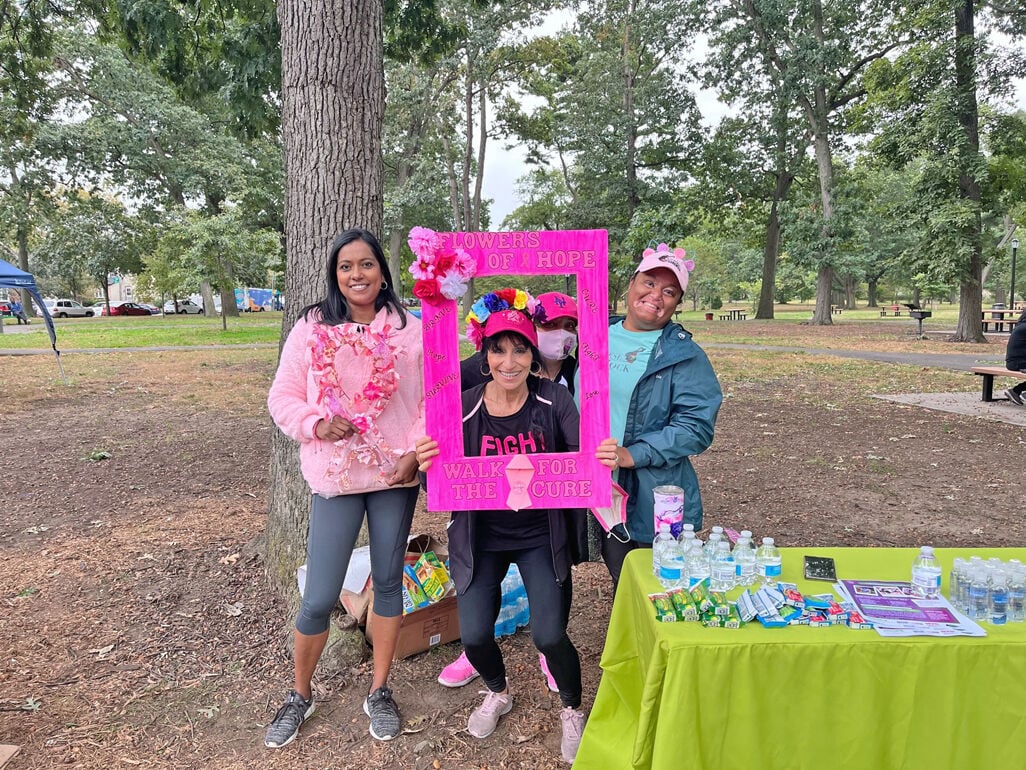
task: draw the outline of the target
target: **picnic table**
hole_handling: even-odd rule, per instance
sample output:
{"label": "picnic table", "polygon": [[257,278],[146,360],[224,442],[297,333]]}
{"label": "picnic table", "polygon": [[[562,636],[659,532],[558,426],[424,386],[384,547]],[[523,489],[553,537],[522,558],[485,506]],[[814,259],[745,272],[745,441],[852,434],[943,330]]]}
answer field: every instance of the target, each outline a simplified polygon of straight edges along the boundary
{"label": "picnic table", "polygon": [[719,315],[719,320],[729,320],[733,321],[740,320],[746,320],[747,316],[747,312],[746,309],[740,308],[733,308],[729,309],[724,309]]}
{"label": "picnic table", "polygon": [[988,332],[990,324],[994,326],[994,331],[999,332],[1004,332],[1007,325],[1007,331],[1010,333],[1017,323],[1017,319],[1021,311],[1010,309],[988,309],[981,312],[984,332]]}

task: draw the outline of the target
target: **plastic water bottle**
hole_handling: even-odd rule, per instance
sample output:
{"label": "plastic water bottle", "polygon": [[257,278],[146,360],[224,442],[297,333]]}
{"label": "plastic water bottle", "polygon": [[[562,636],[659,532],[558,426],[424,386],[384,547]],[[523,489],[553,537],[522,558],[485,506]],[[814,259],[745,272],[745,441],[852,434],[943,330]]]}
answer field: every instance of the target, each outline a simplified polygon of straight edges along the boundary
{"label": "plastic water bottle", "polygon": [[964,558],[956,557],[953,561],[952,568],[949,575],[949,597],[953,606],[957,609],[964,612],[966,608],[965,597],[965,578],[968,564]]}
{"label": "plastic water bottle", "polygon": [[1026,611],[1026,578],[1026,569],[1021,566],[1013,566],[1010,570],[1008,589],[1008,622],[1023,622]]}
{"label": "plastic water bottle", "polygon": [[687,580],[689,576],[689,564],[693,547],[696,540],[696,536],[693,530],[683,529],[678,540],[678,546],[683,563],[682,584],[687,586]]}
{"label": "plastic water bottle", "polygon": [[690,552],[685,555],[687,566],[688,585],[692,586],[704,579],[710,577],[709,563],[701,540],[696,537],[692,542]]}
{"label": "plastic water bottle", "polygon": [[922,546],[921,551],[913,562],[911,573],[911,588],[913,595],[924,598],[933,599],[938,597],[940,590],[942,570],[931,546]]}
{"label": "plastic water bottle", "polygon": [[712,590],[727,592],[734,587],[736,572],[735,564],[730,551],[730,544],[725,540],[719,540],[710,563],[711,580],[710,585]]}
{"label": "plastic water bottle", "polygon": [[1008,580],[1004,570],[998,569],[992,572],[989,596],[989,619],[992,624],[1001,625],[1007,623],[1008,605]]}
{"label": "plastic water bottle", "polygon": [[661,523],[657,530],[653,542],[652,558],[653,568],[653,575],[658,577],[660,565],[659,558],[660,554],[659,545],[667,539],[663,537],[664,533],[669,535],[670,529],[667,523],[664,527]]}
{"label": "plastic water bottle", "polygon": [[737,585],[750,586],[754,583],[756,576],[756,555],[751,546],[751,540],[742,534],[734,548],[733,555],[735,566],[735,581]]}
{"label": "plastic water bottle", "polygon": [[664,522],[660,526],[660,530],[653,542],[653,559],[656,575],[664,588],[676,587],[681,584],[682,579],[681,572],[682,560],[677,546],[677,542],[670,532],[670,525]]}
{"label": "plastic water bottle", "polygon": [[782,572],[782,559],[779,551],[776,547],[772,537],[763,537],[762,544],[758,549],[756,555],[756,569],[757,575],[764,585],[772,585],[778,582]]}
{"label": "plastic water bottle", "polygon": [[970,571],[968,617],[972,620],[984,620],[988,612],[988,589],[986,571],[982,565]]}

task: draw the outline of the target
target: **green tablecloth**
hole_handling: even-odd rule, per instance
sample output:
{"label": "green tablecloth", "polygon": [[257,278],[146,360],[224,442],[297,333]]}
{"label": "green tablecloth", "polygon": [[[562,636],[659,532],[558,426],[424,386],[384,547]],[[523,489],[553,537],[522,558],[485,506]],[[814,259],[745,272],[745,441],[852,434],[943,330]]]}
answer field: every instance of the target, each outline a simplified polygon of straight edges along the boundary
{"label": "green tablecloth", "polygon": [[[892,770],[1026,767],[1026,624],[984,625],[987,638],[882,638],[873,630],[804,627],[764,628],[756,621],[738,630],[706,628],[696,623],[659,624],[646,594],[660,589],[651,572],[651,552],[647,549],[629,554],[621,577],[601,662],[603,673],[574,769],[617,770],[623,768],[784,770],[789,768]],[[832,584],[801,579],[803,553],[834,557],[839,578],[907,580],[916,549],[814,549],[783,549],[783,581],[796,582],[807,593],[827,593]],[[940,549],[937,554],[946,571],[942,589],[947,596],[947,573],[955,555],[1026,559],[1026,549]]]}

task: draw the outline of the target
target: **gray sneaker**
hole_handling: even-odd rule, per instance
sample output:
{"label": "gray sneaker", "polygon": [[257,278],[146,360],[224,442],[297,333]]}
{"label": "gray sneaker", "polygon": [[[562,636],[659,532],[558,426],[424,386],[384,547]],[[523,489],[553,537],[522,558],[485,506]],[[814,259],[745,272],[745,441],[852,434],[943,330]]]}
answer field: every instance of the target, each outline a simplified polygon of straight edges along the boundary
{"label": "gray sneaker", "polygon": [[1013,389],[1009,389],[1005,390],[1006,397],[1012,402],[1021,406],[1026,404],[1023,399],[1022,395]]}
{"label": "gray sneaker", "polygon": [[401,731],[401,722],[397,706],[392,697],[392,692],[387,686],[382,686],[368,695],[364,703],[364,711],[370,718],[369,732],[375,739],[385,741],[395,738]]}
{"label": "gray sneaker", "polygon": [[316,711],[312,694],[309,699],[305,699],[294,690],[290,690],[283,706],[277,711],[265,736],[264,745],[269,748],[278,748],[289,744],[297,737],[300,727]]}

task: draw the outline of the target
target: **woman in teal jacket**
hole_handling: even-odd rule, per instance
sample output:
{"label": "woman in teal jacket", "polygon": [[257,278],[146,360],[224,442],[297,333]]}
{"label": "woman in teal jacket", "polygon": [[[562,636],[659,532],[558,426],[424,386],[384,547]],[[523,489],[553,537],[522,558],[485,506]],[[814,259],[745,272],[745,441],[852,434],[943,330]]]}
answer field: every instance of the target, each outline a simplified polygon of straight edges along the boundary
{"label": "woman in teal jacket", "polygon": [[602,541],[602,555],[616,587],[626,553],[638,547],[651,547],[654,534],[653,487],[673,484],[684,489],[684,520],[701,529],[703,509],[698,479],[690,459],[710,446],[723,393],[705,352],[694,342],[691,334],[671,319],[682,298],[694,263],[685,259],[683,248],[671,250],[663,243],[657,249],[647,249],[627,288],[627,317],[610,325],[609,340],[611,435],[617,439],[618,482],[628,494],[626,535],[616,527]]}

